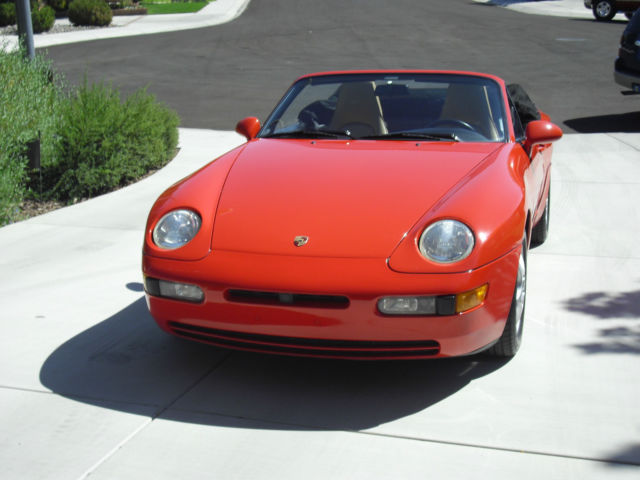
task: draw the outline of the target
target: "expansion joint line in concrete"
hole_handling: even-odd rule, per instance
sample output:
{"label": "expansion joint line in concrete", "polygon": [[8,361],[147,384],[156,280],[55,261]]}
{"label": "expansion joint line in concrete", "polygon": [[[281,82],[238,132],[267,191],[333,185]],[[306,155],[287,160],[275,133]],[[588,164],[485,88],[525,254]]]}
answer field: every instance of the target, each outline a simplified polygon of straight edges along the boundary
{"label": "expansion joint line in concrete", "polygon": [[231,354],[229,351],[217,362],[208,369],[204,373],[182,392],[164,406],[160,407],[157,412],[153,414],[150,418],[128,435],[81,475],[77,480],[84,480],[87,478],[124,446],[152,423],[177,402],[191,391],[207,377],[224,363]]}
{"label": "expansion joint line in concrete", "polygon": [[612,459],[604,459],[600,458],[548,452],[532,450],[527,450],[478,444],[450,441],[424,438],[409,436],[386,434],[377,432],[361,431],[356,431],[355,433],[377,436],[388,438],[392,438],[429,443],[480,449],[539,456],[571,460],[595,462],[609,465],[620,466],[627,466],[640,467],[640,463],[636,462]]}
{"label": "expansion joint line in concrete", "polygon": [[620,138],[612,134],[607,134],[608,136],[621,143],[637,151],[640,151],[640,148],[637,146],[633,144],[626,142]]}

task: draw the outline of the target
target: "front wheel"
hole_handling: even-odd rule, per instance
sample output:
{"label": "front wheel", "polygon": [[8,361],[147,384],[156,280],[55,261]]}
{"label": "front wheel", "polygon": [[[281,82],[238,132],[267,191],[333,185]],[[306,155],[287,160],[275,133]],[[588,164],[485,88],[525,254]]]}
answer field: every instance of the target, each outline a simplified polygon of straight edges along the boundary
{"label": "front wheel", "polygon": [[597,21],[610,21],[615,15],[617,13],[611,0],[596,0],[593,4],[592,10],[595,17]]}
{"label": "front wheel", "polygon": [[518,262],[518,267],[516,277],[516,282],[510,310],[504,330],[501,336],[496,343],[491,348],[487,350],[487,354],[500,357],[513,357],[519,349],[522,341],[526,300],[527,259],[527,240],[525,236],[523,241],[521,251]]}

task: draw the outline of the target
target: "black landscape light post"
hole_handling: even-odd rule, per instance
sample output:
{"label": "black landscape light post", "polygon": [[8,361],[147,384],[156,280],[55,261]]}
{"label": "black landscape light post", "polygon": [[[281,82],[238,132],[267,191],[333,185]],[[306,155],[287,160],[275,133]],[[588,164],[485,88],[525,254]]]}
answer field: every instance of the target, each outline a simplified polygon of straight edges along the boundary
{"label": "black landscape light post", "polygon": [[18,24],[18,32],[19,38],[24,44],[26,48],[26,54],[29,59],[33,60],[35,57],[32,21],[29,0],[16,0],[16,9]]}
{"label": "black landscape light post", "polygon": [[[18,34],[20,41],[25,47],[25,54],[27,59],[34,60],[35,56],[32,21],[29,0],[16,0],[16,8],[18,28]],[[38,137],[27,143],[27,154],[30,173],[40,171],[40,139],[38,133]]]}

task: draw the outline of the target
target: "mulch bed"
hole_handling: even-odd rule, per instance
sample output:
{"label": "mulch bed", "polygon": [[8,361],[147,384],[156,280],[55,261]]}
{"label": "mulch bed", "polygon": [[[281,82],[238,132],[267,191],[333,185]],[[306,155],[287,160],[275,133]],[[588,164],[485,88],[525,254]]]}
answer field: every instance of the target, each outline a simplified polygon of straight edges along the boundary
{"label": "mulch bed", "polygon": [[45,201],[25,200],[20,207],[20,217],[23,219],[34,217],[66,206],[64,203],[56,201]]}
{"label": "mulch bed", "polygon": [[[48,31],[37,34],[35,35],[41,35],[61,33],[85,30],[91,30],[101,28],[112,28],[117,27],[114,25],[102,26],[79,26],[64,24],[54,23],[53,27]],[[122,16],[145,15],[147,14],[147,9],[143,7],[131,7],[133,8],[112,9],[113,16]],[[0,27],[0,35],[17,35],[17,25],[10,25],[12,26]],[[66,12],[59,12],[56,16],[56,18],[66,18]]]}

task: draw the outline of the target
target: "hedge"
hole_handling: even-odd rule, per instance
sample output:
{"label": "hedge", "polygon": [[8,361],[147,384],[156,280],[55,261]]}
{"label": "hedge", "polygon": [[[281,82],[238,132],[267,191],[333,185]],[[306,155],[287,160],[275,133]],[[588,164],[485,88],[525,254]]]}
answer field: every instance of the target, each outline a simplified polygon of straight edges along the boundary
{"label": "hedge", "polygon": [[43,185],[51,198],[66,201],[95,196],[126,185],[151,170],[162,167],[171,159],[177,146],[177,128],[179,121],[177,114],[156,101],[154,96],[143,90],[137,92],[123,102],[117,90],[103,84],[88,86],[85,82],[61,108],[55,161],[43,167]]}
{"label": "hedge", "polygon": [[27,143],[39,137],[42,141],[41,154],[43,161],[48,161],[54,157],[56,123],[62,94],[61,81],[52,75],[50,62],[39,55],[32,61],[26,60],[23,51],[8,52],[0,48],[0,130],[2,134],[0,138],[0,226],[18,217],[18,208],[26,193],[28,177],[26,152]]}
{"label": "hedge", "polygon": [[68,10],[68,19],[75,25],[100,26],[106,26],[111,23],[113,14],[111,9],[105,0],[73,0],[70,4]]}
{"label": "hedge", "polygon": [[[118,90],[104,84],[88,85],[86,81],[80,87],[68,89],[64,87],[62,78],[52,71],[51,63],[38,53],[33,61],[25,60],[24,51],[8,52],[0,49],[0,200],[0,226],[21,219],[20,206],[25,198],[71,202],[101,194],[131,183],[150,171],[164,166],[174,155],[177,147],[179,117],[143,88],[123,101]],[[41,168],[38,173],[28,171],[27,145],[36,138],[40,138]]]}

